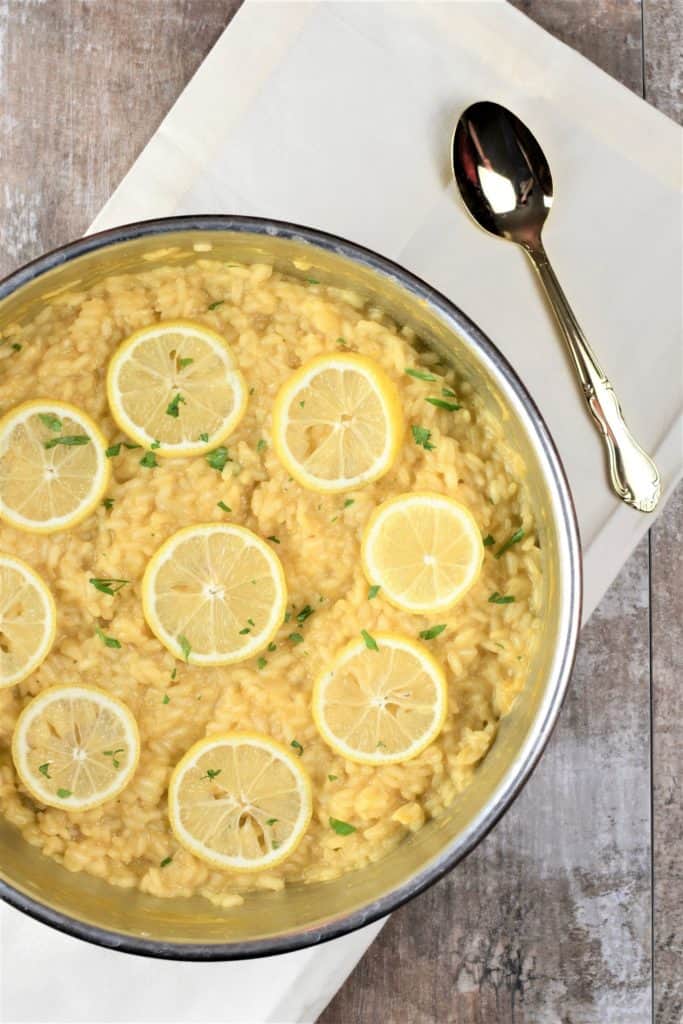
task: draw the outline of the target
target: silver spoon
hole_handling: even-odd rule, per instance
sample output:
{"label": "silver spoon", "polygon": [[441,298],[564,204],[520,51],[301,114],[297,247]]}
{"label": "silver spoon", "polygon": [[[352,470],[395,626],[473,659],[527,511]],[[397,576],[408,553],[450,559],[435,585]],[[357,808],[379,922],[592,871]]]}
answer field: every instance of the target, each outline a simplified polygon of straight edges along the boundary
{"label": "silver spoon", "polygon": [[518,244],[525,250],[537,272],[568,346],[588,407],[605,440],[613,489],[622,500],[639,511],[650,512],[656,507],[661,491],[660,477],[655,464],[634,439],[624,420],[620,405],[612,386],[591,349],[573,313],[550,264],[541,239],[541,231],[553,200],[553,185],[549,165],[538,143],[527,127],[506,108],[491,102],[478,102],[467,108],[459,119],[453,139],[452,156],[453,172],[466,207],[476,222],[488,232]]}

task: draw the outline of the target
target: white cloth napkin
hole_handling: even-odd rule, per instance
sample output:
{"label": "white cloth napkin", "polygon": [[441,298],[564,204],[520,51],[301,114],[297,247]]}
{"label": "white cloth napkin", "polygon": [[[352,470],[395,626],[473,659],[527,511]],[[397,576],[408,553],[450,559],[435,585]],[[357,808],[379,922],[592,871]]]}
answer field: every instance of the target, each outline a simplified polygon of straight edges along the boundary
{"label": "white cloth napkin", "polygon": [[[90,230],[176,213],[243,213],[286,219],[341,234],[397,260],[442,290],[483,328],[521,374],[551,428],[569,475],[580,519],[586,570],[585,608],[588,615],[652,520],[632,511],[612,496],[606,481],[602,446],[574,384],[560,339],[522,252],[480,233],[466,215],[449,180],[449,138],[459,112],[474,99],[494,99],[515,110],[537,135],[552,165],[557,197],[545,234],[546,245],[579,318],[613,382],[633,431],[657,460],[668,493],[683,468],[683,396],[681,341],[680,132],[675,125],[500,0],[481,2],[246,2]],[[380,924],[313,950],[240,964],[182,965],[149,961],[100,950],[51,931],[6,908],[3,913],[0,1013],[5,1021],[313,1022],[377,933]]]}

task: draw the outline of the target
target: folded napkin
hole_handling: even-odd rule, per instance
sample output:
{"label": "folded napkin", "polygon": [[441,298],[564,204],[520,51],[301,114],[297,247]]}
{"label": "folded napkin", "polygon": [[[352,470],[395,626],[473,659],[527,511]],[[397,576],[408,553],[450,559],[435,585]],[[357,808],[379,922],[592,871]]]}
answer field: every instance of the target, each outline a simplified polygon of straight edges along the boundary
{"label": "folded napkin", "polygon": [[[550,426],[568,472],[580,521],[586,570],[585,609],[588,615],[652,520],[625,507],[608,489],[602,444],[586,412],[554,323],[522,253],[478,231],[461,207],[449,174],[449,140],[458,113],[474,99],[494,99],[516,111],[537,135],[551,163],[557,196],[545,234],[546,245],[575,310],[617,391],[633,433],[658,462],[667,494],[683,469],[683,382],[679,373],[681,346],[680,131],[675,125],[503,2],[246,2],[90,229],[97,230],[136,220],[182,213],[236,213],[270,216],[321,228],[358,241],[398,261],[443,291],[486,331],[521,375]],[[378,924],[324,946],[264,961],[207,965],[157,963],[100,950],[59,935],[6,908],[0,918],[2,950],[0,1017],[7,1021],[86,1021],[285,1022],[314,1021],[382,925]]]}

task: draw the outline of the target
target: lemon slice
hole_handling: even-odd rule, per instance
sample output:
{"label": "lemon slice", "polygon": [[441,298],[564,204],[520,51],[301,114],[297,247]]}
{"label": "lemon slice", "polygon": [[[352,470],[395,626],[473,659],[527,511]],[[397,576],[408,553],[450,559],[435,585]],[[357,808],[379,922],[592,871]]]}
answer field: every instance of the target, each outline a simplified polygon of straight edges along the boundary
{"label": "lemon slice", "polygon": [[222,665],[244,660],[264,648],[273,638],[284,618],[287,599],[285,577],[279,558],[262,539],[246,528],[232,524],[208,524],[187,527],[174,534],[156,552],[146,568],[142,585],[143,610],[149,626],[161,642],[177,657],[197,665]]}
{"label": "lemon slice", "polygon": [[364,640],[354,641],[345,648],[330,667],[317,681],[314,688],[312,710],[316,725],[323,738],[336,753],[357,763],[378,765],[406,761],[416,756],[435,740],[443,726],[447,710],[447,687],[444,672],[429,652],[416,642],[398,635],[377,633],[372,636],[378,649],[368,649]]}
{"label": "lemon slice", "polygon": [[463,505],[444,495],[428,493],[411,493],[390,499],[375,509],[367,524],[362,543],[362,559],[364,571],[370,583],[381,585],[383,597],[400,609],[418,614],[425,614],[445,610],[453,606],[479,578],[484,552],[480,531],[472,515]]}
{"label": "lemon slice", "polygon": [[274,866],[290,855],[303,837],[312,815],[312,792],[309,778],[297,758],[281,745],[264,735],[237,732],[210,736],[196,743],[184,756],[174,769],[169,786],[169,815],[172,828],[179,842],[194,855],[220,868],[253,871]]}
{"label": "lemon slice", "polygon": [[179,320],[152,324],[136,332],[121,344],[110,361],[107,376],[107,394],[112,415],[122,431],[146,448],[159,442],[156,454],[166,457],[185,457],[205,452],[225,439],[234,429],[246,410],[247,390],[232,353],[225,340],[217,333],[199,324]]}
{"label": "lemon slice", "polygon": [[317,357],[300,368],[282,386],[274,402],[272,427],[274,450],[290,475],[305,487],[320,492],[337,492],[355,488],[379,478],[389,470],[399,450],[403,435],[403,418],[397,389],[380,367],[368,358],[353,354],[334,354]]}
{"label": "lemon slice", "polygon": [[64,685],[44,690],[26,706],[19,717],[13,736],[12,754],[16,769],[24,786],[39,803],[63,809],[83,811],[100,805],[118,795],[132,778],[138,763],[140,744],[137,724],[131,712],[121,701],[94,687],[79,685]]}
{"label": "lemon slice", "polygon": [[56,612],[54,600],[49,589],[41,577],[25,563],[13,557],[0,553],[0,688],[9,687],[21,681],[38,668],[51,648],[56,631]]}
{"label": "lemon slice", "polygon": [[0,419],[0,517],[12,526],[34,533],[49,533],[75,526],[90,514],[99,503],[110,479],[110,466],[105,454],[107,443],[94,421],[82,411],[69,404],[45,399],[25,403],[13,409]]}

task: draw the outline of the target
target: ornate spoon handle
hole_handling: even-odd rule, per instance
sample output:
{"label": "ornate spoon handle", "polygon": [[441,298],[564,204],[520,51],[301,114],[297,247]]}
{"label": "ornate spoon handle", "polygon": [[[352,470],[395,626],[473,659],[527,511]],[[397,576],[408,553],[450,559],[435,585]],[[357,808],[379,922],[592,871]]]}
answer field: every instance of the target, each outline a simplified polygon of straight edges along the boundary
{"label": "ornate spoon handle", "polygon": [[659,473],[653,461],[638,444],[625,422],[620,404],[612,386],[593,353],[578,323],[542,246],[525,246],[523,246],[537,271],[549,301],[554,311],[566,341],[590,411],[604,438],[608,456],[610,477],[614,491],[626,503],[643,512],[653,512],[660,497],[661,485]]}

